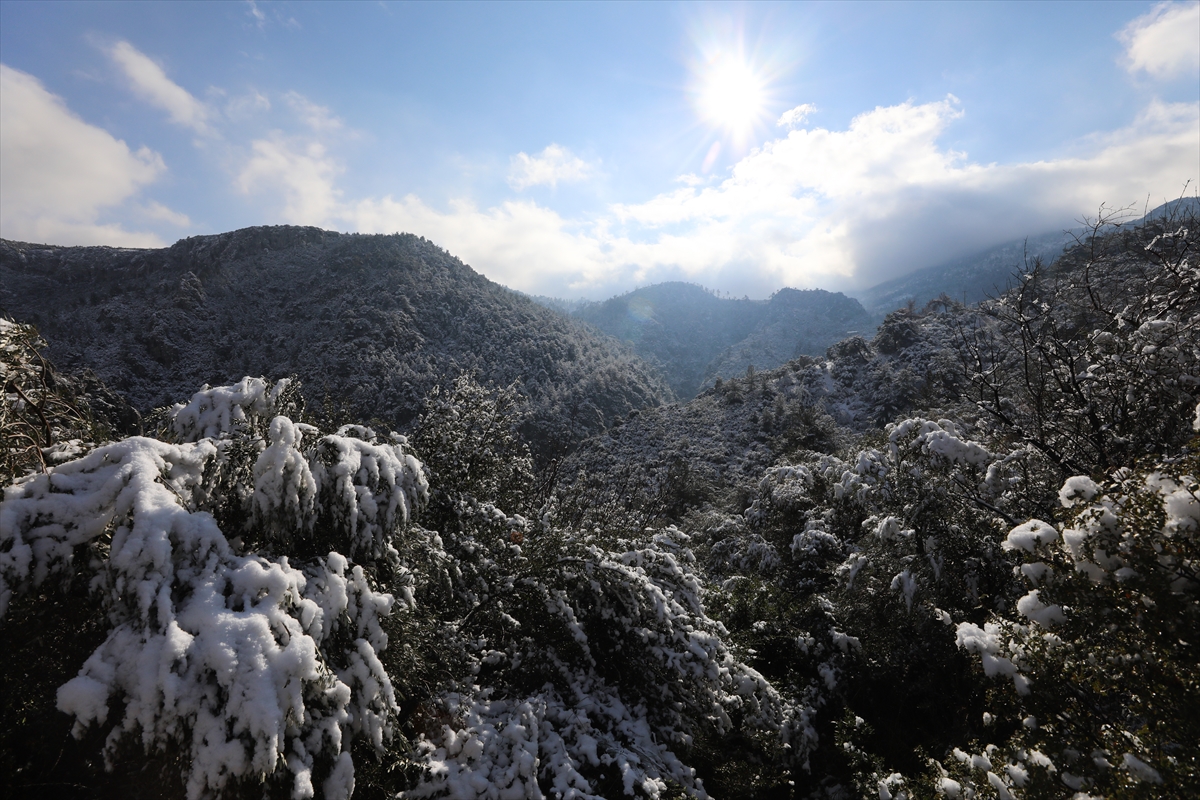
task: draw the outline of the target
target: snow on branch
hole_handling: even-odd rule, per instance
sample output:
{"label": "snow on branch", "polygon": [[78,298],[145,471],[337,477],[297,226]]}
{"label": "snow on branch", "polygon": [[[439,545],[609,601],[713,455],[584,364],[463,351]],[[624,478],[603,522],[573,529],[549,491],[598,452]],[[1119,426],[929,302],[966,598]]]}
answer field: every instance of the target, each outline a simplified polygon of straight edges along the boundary
{"label": "snow on branch", "polygon": [[175,405],[168,412],[172,431],[179,440],[187,442],[230,435],[239,424],[244,424],[256,418],[265,419],[274,416],[284,392],[293,381],[285,378],[270,386],[262,379],[247,376],[236,384],[228,386],[207,387],[194,394],[188,403]]}
{"label": "snow on branch", "polygon": [[[403,451],[402,441],[379,443],[368,429],[344,429],[303,449],[304,435],[317,430],[275,415],[265,443],[239,424],[272,413],[285,386],[248,378],[233,386],[207,389],[174,411],[172,424],[181,444],[134,436],[9,486],[0,507],[0,619],[7,614],[13,596],[54,578],[84,573],[113,627],[76,676],[59,690],[57,707],[75,718],[74,734],[111,723],[106,759],[126,736],[139,736],[146,752],[164,751],[172,743],[188,753],[187,795],[194,800],[240,781],[258,782],[287,768],[295,798],[313,797],[319,784],[327,798],[348,798],[354,786],[349,740],[361,734],[381,751],[398,707],[391,681],[378,656],[389,644],[380,622],[396,605],[393,596],[377,591],[364,568],[335,551],[293,565],[286,557],[241,551],[218,526],[214,513],[222,503],[248,503],[250,523],[299,536],[318,528],[325,543],[368,561],[397,554],[389,540],[428,494],[420,463]],[[253,487],[223,497],[214,484],[230,473],[253,475]],[[249,469],[230,462],[255,458]],[[122,719],[109,719],[121,707]]]}

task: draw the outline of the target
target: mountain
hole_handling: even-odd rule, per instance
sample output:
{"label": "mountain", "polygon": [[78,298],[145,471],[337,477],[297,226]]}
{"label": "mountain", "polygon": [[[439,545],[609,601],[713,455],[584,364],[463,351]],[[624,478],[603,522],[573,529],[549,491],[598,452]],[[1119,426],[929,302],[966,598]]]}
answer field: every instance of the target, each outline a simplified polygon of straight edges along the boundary
{"label": "mountain", "polygon": [[[912,302],[919,307],[944,294],[952,299],[970,305],[1000,294],[1013,283],[1014,274],[1023,267],[1027,260],[1031,263],[1038,258],[1046,262],[1054,261],[1063,251],[1077,244],[1085,236],[1086,228],[1044,233],[1003,243],[972,254],[922,269],[876,285],[857,294],[857,298],[872,313],[885,314]],[[1124,219],[1123,227],[1138,226],[1161,219],[1197,213],[1200,208],[1200,197],[1183,197],[1159,206],[1139,219]]]}
{"label": "mountain", "polygon": [[[994,432],[997,422],[975,418],[986,401],[1003,407],[1023,391],[1049,392],[1049,384],[1025,378],[1021,354],[1021,326],[1041,325],[1039,337],[1076,337],[1042,347],[1072,361],[1076,368],[1060,372],[1088,375],[1088,387],[1067,386],[1068,399],[1022,399],[1023,408],[1053,407],[1053,414],[1069,415],[1071,402],[1110,403],[1112,408],[1092,421],[1101,430],[1050,449],[1056,453],[1111,436],[1111,424],[1163,429],[1118,439],[1099,448],[1105,456],[1136,441],[1152,449],[1159,440],[1180,444],[1196,411],[1194,378],[1162,378],[1165,361],[1148,367],[1125,364],[1123,380],[1156,380],[1164,383],[1135,396],[1155,409],[1140,419],[1123,406],[1136,401],[1090,376],[1104,374],[1106,336],[1087,341],[1090,325],[1101,329],[1116,308],[1130,320],[1144,318],[1147,306],[1169,316],[1173,306],[1192,308],[1170,324],[1117,325],[1139,359],[1152,358],[1170,341],[1163,358],[1196,358],[1200,316],[1196,315],[1197,274],[1187,258],[1189,230],[1195,230],[1200,204],[1189,198],[1162,206],[1137,220],[1080,237],[1079,244],[1044,262],[1042,269],[1021,273],[1000,300],[968,305],[948,298],[888,313],[871,338],[854,334],[828,348],[819,358],[800,355],[775,368],[736,372],[703,388],[694,398],[633,413],[571,454],[562,465],[565,480],[582,481],[581,494],[607,498],[577,513],[586,526],[595,524],[590,515],[633,506],[647,517],[661,513],[682,524],[681,508],[724,507],[740,514],[768,467],[818,453],[842,453],[858,435],[886,429],[887,424],[918,413],[932,419],[965,419]],[[1028,310],[1015,314],[1022,303],[1053,309],[1059,318],[1051,325]],[[1023,437],[1043,444],[1053,435],[1040,431]],[[765,338],[766,325],[739,345]],[[1008,411],[997,417],[1004,426],[1013,424]],[[1141,337],[1163,337],[1141,344]]]}
{"label": "mountain", "polygon": [[705,376],[709,364],[724,349],[753,332],[757,318],[757,306],[752,301],[720,298],[699,286],[681,282],[669,282],[641,288],[599,303],[590,304],[574,311],[574,316],[631,345],[638,354],[661,370],[678,397],[685,398],[694,396]]}
{"label": "mountain", "polygon": [[612,512],[613,507],[650,508],[649,514],[678,514],[682,509],[707,506],[744,509],[766,468],[814,452],[835,453],[864,431],[876,430],[903,414],[952,406],[963,394],[960,362],[954,349],[957,332],[973,322],[978,310],[954,302],[934,304],[917,313],[902,308],[887,317],[871,340],[855,335],[833,345],[818,358],[802,354],[776,368],[744,372],[727,379],[716,379],[693,399],[634,412],[571,454],[560,472],[586,496],[607,498],[577,512],[584,528],[596,523],[588,514]]}
{"label": "mountain", "polygon": [[782,289],[766,301],[722,298],[694,284],[670,282],[644,287],[600,303],[589,304],[574,311],[574,316],[625,342],[643,358],[660,368],[677,397],[690,399],[719,376],[727,378],[744,373],[748,366],[770,370],[801,354],[819,355],[835,342],[872,325],[872,319],[858,302],[839,293],[811,290]]}
{"label": "mountain", "polygon": [[973,304],[990,297],[996,297],[1010,285],[1013,274],[1027,257],[1031,261],[1039,257],[1049,262],[1075,241],[1070,233],[1061,231],[1042,234],[1008,242],[959,258],[919,270],[879,284],[859,293],[857,297],[867,309],[877,313],[888,313],[912,301],[918,308],[943,294],[959,302]]}
{"label": "mountain", "polygon": [[309,403],[336,418],[371,420],[401,428],[414,420],[428,391],[463,372],[476,371],[480,379],[504,385],[517,381],[529,402],[526,430],[538,456],[549,458],[629,412],[671,399],[671,392],[654,371],[618,343],[489,280],[427,240],[410,235],[380,236],[336,233],[309,227],[273,226],[184,239],[169,248],[140,250],[102,247],[62,247],[0,241],[0,313],[38,325],[56,362],[68,370],[89,368],[143,412],[191,395],[199,385],[229,383],[244,375],[299,376]]}
{"label": "mountain", "polygon": [[[317,793],[324,797],[573,796],[595,800],[640,794],[658,797],[1058,797],[1083,785],[1088,796],[1195,796],[1200,769],[1185,743],[1200,740],[1200,601],[1200,383],[1200,279],[1193,253],[1200,217],[1179,207],[1135,225],[1094,230],[1054,261],[1021,271],[1003,297],[968,306],[947,297],[887,314],[872,338],[851,335],[822,354],[714,381],[690,401],[634,408],[536,475],[519,436],[511,388],[487,388],[464,376],[436,397],[402,443],[326,417],[297,416],[292,389],[255,380],[201,391],[144,437],[109,440],[124,424],[90,380],[52,370],[32,329],[0,319],[0,478],[0,595],[0,783],[25,796],[52,784],[61,798],[236,798]],[[178,253],[0,246],[4,304],[39,295],[46,328],[91,321],[79,348],[131,345],[126,328],[144,329],[157,345],[128,362],[149,371],[195,359],[210,316],[283,343],[278,363],[321,344],[301,327],[344,345],[353,370],[376,338],[411,337],[390,352],[421,366],[511,346],[527,390],[585,335],[559,314],[532,311],[422,239],[343,236],[310,229],[259,229],[177,244]],[[614,372],[610,385],[629,386],[640,363],[610,340],[594,339],[598,355],[567,360]],[[397,333],[375,320],[355,339],[324,308],[361,317],[404,309]],[[524,329],[559,324],[540,363]],[[771,325],[760,320],[740,341],[772,347]],[[530,407],[551,425],[563,419],[535,396]],[[242,339],[227,361],[267,346]],[[630,333],[665,330],[622,318]],[[305,368],[337,371],[333,356]]]}
{"label": "mountain", "polygon": [[1164,204],[1147,213],[1143,219],[1136,222],[1135,225],[1143,225],[1161,220],[1169,220],[1186,219],[1200,215],[1200,196],[1194,196],[1188,197],[1182,197]]}
{"label": "mountain", "polygon": [[759,320],[752,333],[726,350],[708,366],[704,386],[711,386],[717,377],[731,378],[744,374],[752,366],[757,369],[772,369],[802,355],[821,356],[831,346],[848,337],[872,332],[877,322],[863,308],[859,302],[840,293],[833,293],[822,290],[800,290],[785,288],[775,293],[761,309]]}

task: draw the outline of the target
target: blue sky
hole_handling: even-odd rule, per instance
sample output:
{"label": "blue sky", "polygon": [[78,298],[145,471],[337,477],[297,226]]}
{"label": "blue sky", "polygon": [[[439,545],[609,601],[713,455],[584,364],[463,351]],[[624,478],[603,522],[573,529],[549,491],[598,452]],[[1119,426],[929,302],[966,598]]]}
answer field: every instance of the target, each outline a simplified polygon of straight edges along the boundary
{"label": "blue sky", "polygon": [[0,236],[62,244],[165,245],[179,238],[261,224],[310,224],[343,231],[410,232],[429,238],[494,280],[527,292],[599,298],[661,280],[684,279],[739,296],[762,297],[783,286],[851,290],[1016,237],[1067,227],[1102,204],[1141,207],[1195,192],[1200,176],[1200,3],[858,3],[754,4],[270,2],[77,3],[0,1]]}

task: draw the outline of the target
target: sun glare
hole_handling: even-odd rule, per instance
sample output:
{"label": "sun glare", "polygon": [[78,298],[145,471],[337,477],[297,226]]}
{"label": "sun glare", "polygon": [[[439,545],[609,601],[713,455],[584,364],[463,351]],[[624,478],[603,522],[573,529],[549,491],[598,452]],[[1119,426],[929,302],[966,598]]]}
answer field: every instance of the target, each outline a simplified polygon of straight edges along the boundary
{"label": "sun glare", "polygon": [[723,54],[710,59],[698,76],[697,106],[701,117],[709,124],[722,129],[731,136],[736,144],[743,144],[755,127],[763,121],[767,102],[765,80],[744,59],[728,54]]}

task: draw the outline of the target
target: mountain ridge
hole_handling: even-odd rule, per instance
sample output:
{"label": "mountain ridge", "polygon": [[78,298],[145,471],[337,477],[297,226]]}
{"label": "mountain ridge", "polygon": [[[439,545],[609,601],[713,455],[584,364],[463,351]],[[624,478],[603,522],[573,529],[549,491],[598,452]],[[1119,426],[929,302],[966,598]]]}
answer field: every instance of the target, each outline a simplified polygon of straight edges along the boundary
{"label": "mountain ridge", "polygon": [[842,294],[819,289],[801,290],[784,287],[764,301],[720,297],[698,285],[680,282],[668,282],[649,286],[575,309],[572,315],[629,344],[635,352],[661,370],[678,398],[689,399],[719,378],[733,378],[749,368],[773,369],[800,355],[819,355],[845,336],[873,325],[874,321],[857,301]]}
{"label": "mountain ridge", "polygon": [[265,226],[181,240],[168,248],[142,250],[98,247],[64,247],[0,241],[0,311],[38,326],[57,362],[69,369],[89,367],[143,412],[189,394],[200,384],[230,382],[245,374],[298,375],[309,401],[337,413],[402,427],[413,422],[429,389],[466,371],[502,386],[518,381],[529,402],[530,431],[539,456],[550,458],[632,410],[673,399],[670,390],[648,366],[622,346],[490,280],[424,238],[409,234],[381,235],[343,234],[309,227]]}
{"label": "mountain ridge", "polygon": [[[850,294],[862,302],[869,312],[882,315],[901,307],[911,301],[915,306],[920,307],[944,294],[956,301],[970,305],[999,295],[1013,283],[1014,273],[1038,259],[1048,263],[1083,240],[1089,228],[1085,226],[1063,230],[1046,232],[1008,241],[956,258],[919,269]],[[1137,226],[1172,215],[1195,213],[1200,207],[1200,196],[1172,200],[1144,213],[1142,217],[1130,219],[1122,213],[1122,209],[1101,209],[1100,215],[1111,215],[1120,226]]]}

